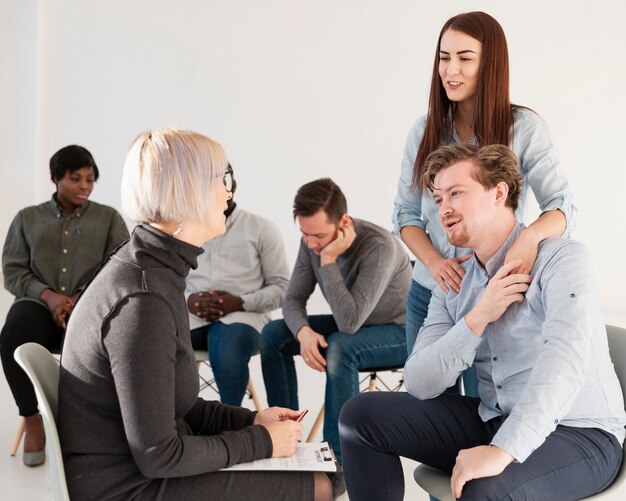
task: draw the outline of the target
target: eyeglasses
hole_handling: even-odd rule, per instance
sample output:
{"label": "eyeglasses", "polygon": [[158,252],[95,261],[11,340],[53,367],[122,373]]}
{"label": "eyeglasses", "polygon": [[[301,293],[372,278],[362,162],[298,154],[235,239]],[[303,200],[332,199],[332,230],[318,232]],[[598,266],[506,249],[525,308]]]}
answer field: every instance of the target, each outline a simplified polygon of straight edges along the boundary
{"label": "eyeglasses", "polygon": [[[228,163],[228,166],[223,175],[222,180],[226,189],[227,193],[232,193],[234,185],[234,176],[232,167]],[[219,178],[221,174],[217,174],[213,177]]]}
{"label": "eyeglasses", "polygon": [[223,182],[228,193],[232,193],[234,184],[234,177],[232,168],[229,164],[224,174],[223,178]]}

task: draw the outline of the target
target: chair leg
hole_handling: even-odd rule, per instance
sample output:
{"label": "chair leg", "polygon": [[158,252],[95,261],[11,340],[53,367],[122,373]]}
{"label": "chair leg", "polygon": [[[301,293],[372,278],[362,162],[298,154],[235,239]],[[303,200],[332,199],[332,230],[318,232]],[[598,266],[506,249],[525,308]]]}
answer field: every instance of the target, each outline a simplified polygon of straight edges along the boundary
{"label": "chair leg", "polygon": [[16,436],[12,447],[10,453],[11,456],[15,456],[19,447],[20,443],[25,432],[25,419],[21,416],[20,421],[20,422]]}
{"label": "chair leg", "polygon": [[256,410],[260,412],[262,409],[260,400],[254,386],[251,378],[249,378],[248,384],[247,388],[253,401]]}
{"label": "chair leg", "polygon": [[377,374],[376,372],[372,372],[370,375],[369,391],[376,391],[377,389]]}
{"label": "chair leg", "polygon": [[325,413],[325,408],[323,404],[318,414],[309,434],[307,438],[307,442],[312,443],[318,433],[323,421]]}

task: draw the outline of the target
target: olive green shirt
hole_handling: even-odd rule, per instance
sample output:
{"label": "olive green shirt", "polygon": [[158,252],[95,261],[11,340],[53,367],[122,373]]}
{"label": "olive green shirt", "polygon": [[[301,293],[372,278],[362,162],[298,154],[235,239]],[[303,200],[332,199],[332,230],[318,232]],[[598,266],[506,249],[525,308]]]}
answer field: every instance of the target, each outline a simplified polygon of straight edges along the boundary
{"label": "olive green shirt", "polygon": [[19,300],[28,298],[38,300],[42,291],[47,288],[64,295],[71,296],[82,290],[103,263],[108,254],[129,238],[128,230],[120,214],[111,207],[91,201],[87,201],[68,215],[59,208],[54,195],[50,201],[23,209],[16,216],[10,226],[3,248],[2,261],[5,288]]}

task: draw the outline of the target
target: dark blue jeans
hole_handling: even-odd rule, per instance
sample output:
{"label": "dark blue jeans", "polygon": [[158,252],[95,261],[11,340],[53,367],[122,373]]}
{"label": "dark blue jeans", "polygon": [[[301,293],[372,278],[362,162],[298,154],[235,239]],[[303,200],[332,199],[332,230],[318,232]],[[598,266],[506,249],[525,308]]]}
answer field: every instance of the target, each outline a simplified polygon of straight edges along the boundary
{"label": "dark blue jeans", "polygon": [[[496,418],[484,423],[478,414],[479,399],[445,393],[435,399],[419,400],[405,393],[373,392],[358,395],[349,401],[342,410],[339,427],[344,460],[343,467],[350,501],[380,500],[401,501],[404,496],[404,480],[400,456],[410,458],[451,474],[459,450],[489,444],[505,418]],[[545,442],[522,463],[510,463],[500,475],[473,480],[464,485],[461,499],[482,501],[497,500],[555,500],[564,501],[585,498],[608,487],[619,471],[623,454],[621,445],[613,435],[595,428],[576,428],[559,425],[547,438]]]}
{"label": "dark blue jeans", "polygon": [[427,316],[428,308],[432,293],[430,289],[423,287],[414,280],[412,280],[407,301],[406,322],[406,341],[408,354],[410,355],[413,349],[418,333],[422,326]]}
{"label": "dark blue jeans", "polygon": [[[407,301],[406,324],[406,337],[408,353],[410,355],[416,340],[418,334],[427,316],[429,303],[431,298],[432,292],[419,284],[413,279]],[[464,394],[467,396],[478,397],[478,377],[473,365],[462,374],[464,389]],[[455,387],[451,387],[449,391],[458,393]]]}
{"label": "dark blue jeans", "polygon": [[249,378],[248,364],[251,357],[259,351],[260,335],[254,328],[242,323],[225,324],[219,321],[190,331],[192,344],[194,350],[208,350],[208,357],[220,394],[221,402],[229,405],[240,406],[244,397]]}
{"label": "dark blue jeans", "polygon": [[[341,462],[341,454],[338,430],[339,413],[344,403],[359,392],[359,369],[392,367],[403,365],[406,359],[405,335],[403,325],[387,324],[363,327],[354,334],[340,333],[332,315],[309,316],[309,324],[314,331],[325,336],[329,347],[321,351],[327,362],[326,373],[324,440],[328,441],[334,450],[339,462]],[[300,354],[300,345],[283,320],[276,320],[266,325],[261,336],[261,355],[263,373],[269,405],[298,409],[298,390],[295,366],[293,357]]]}

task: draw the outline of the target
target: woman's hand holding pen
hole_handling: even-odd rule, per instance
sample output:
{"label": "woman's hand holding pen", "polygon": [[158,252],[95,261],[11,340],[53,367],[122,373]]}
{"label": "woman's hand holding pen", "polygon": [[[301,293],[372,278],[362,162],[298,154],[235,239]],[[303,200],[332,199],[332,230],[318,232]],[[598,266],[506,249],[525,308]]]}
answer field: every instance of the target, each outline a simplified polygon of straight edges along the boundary
{"label": "woman's hand holding pen", "polygon": [[270,407],[258,412],[254,420],[254,424],[259,424],[265,426],[272,423],[289,420],[298,421],[303,414],[303,412],[281,407]]}
{"label": "woman's hand holding pen", "polygon": [[266,426],[271,438],[273,447],[272,457],[288,457],[293,455],[300,440],[302,435],[302,426],[299,422],[291,420],[286,420],[284,421],[275,422]]}
{"label": "woman's hand holding pen", "polygon": [[268,431],[272,440],[273,448],[272,457],[287,457],[293,455],[302,436],[302,426],[300,422],[307,411],[302,412],[280,407],[270,407],[258,413],[255,417],[254,424],[264,426]]}

